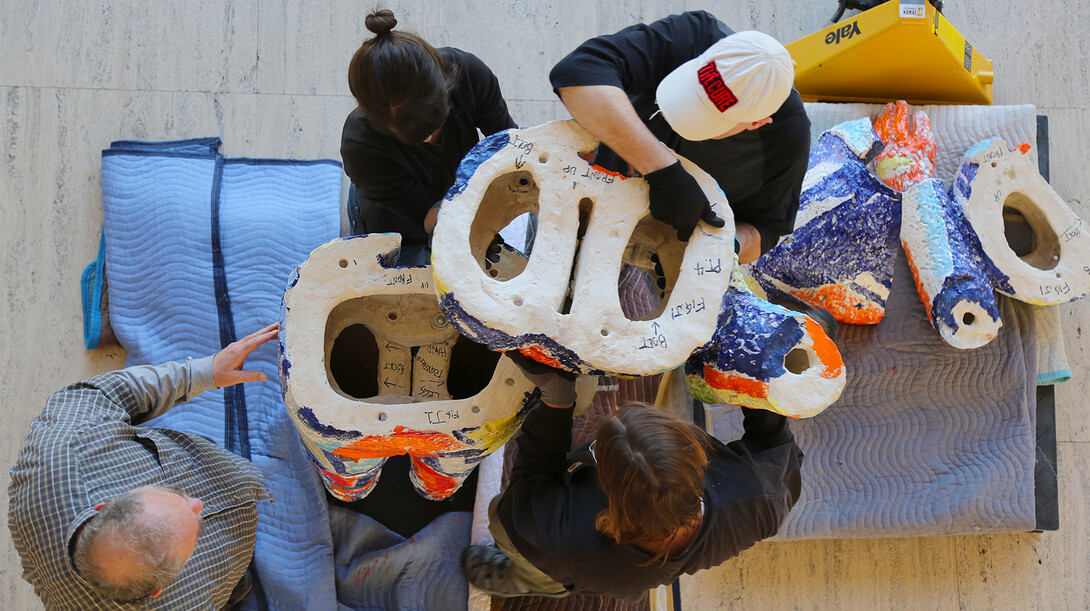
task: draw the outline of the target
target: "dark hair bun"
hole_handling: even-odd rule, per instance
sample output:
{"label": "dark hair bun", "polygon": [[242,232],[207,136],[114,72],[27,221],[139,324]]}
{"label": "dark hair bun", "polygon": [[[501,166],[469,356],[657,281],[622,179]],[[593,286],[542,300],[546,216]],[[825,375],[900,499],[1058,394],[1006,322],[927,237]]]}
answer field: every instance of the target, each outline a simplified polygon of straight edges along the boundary
{"label": "dark hair bun", "polygon": [[374,12],[368,15],[365,20],[365,24],[367,29],[379,36],[386,34],[398,23],[392,11],[387,9],[383,9]]}

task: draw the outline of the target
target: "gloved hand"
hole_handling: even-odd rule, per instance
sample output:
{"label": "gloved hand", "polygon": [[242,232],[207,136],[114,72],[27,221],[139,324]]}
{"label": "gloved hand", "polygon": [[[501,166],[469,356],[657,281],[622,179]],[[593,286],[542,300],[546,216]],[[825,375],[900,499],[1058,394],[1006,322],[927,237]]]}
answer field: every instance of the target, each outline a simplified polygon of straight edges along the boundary
{"label": "gloved hand", "polygon": [[541,400],[549,406],[564,407],[574,405],[576,398],[575,386],[576,374],[571,372],[556,369],[527,357],[515,350],[504,352],[523,372],[527,379],[541,390]]}
{"label": "gloved hand", "polygon": [[679,160],[668,166],[643,176],[650,186],[649,198],[651,215],[656,219],[669,224],[676,230],[678,239],[682,241],[688,241],[698,222],[703,220],[713,227],[723,227],[726,222],[713,212],[707,198],[696,181],[682,166]]}
{"label": "gloved hand", "polygon": [[499,262],[501,250],[505,243],[502,237],[497,233],[486,249],[485,258],[485,264],[486,270],[491,269],[492,266]]}

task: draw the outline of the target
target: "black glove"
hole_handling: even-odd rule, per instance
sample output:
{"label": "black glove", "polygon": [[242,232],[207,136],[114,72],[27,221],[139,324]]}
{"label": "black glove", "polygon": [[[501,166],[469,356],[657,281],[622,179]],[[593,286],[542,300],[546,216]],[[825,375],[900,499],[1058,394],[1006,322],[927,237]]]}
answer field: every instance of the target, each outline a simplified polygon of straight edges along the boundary
{"label": "black glove", "polygon": [[681,162],[677,162],[643,176],[650,186],[649,198],[651,215],[656,219],[669,224],[676,230],[678,239],[682,241],[688,241],[698,222],[703,220],[713,227],[723,227],[726,222],[713,212],[707,198],[694,178],[682,167]]}
{"label": "black glove", "polygon": [[486,270],[491,269],[492,266],[499,262],[501,250],[505,243],[502,237],[497,233],[487,248],[485,254],[485,264]]}
{"label": "black glove", "polygon": [[526,378],[541,390],[541,400],[549,406],[566,407],[573,405],[576,399],[575,385],[576,373],[556,369],[531,359],[525,356],[516,350],[504,352],[522,371]]}

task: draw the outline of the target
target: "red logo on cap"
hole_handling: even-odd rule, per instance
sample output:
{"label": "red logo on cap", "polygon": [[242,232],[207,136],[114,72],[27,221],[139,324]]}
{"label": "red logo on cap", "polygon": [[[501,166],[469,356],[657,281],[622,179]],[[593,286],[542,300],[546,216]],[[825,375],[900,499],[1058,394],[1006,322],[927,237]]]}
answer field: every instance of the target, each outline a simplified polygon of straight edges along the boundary
{"label": "red logo on cap", "polygon": [[701,85],[704,89],[709,99],[721,113],[738,103],[737,98],[724,82],[719,71],[716,66],[714,60],[707,64],[698,70],[698,79]]}

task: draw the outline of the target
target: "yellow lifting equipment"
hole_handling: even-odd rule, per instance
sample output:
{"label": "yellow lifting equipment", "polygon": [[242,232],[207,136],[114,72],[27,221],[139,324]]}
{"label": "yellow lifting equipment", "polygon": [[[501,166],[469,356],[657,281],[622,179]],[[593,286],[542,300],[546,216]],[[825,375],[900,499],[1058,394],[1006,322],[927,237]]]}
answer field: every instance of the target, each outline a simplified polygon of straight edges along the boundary
{"label": "yellow lifting equipment", "polygon": [[900,99],[916,104],[954,103],[992,105],[993,68],[991,60],[984,58],[928,0],[893,0],[881,4],[786,45],[796,63],[795,86],[805,101],[885,102]]}

